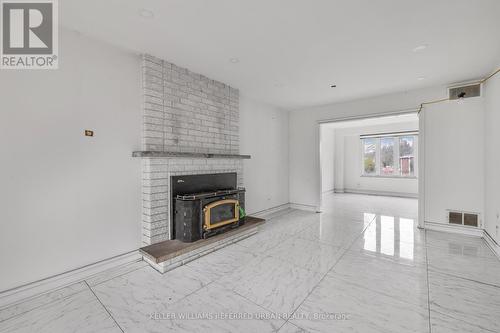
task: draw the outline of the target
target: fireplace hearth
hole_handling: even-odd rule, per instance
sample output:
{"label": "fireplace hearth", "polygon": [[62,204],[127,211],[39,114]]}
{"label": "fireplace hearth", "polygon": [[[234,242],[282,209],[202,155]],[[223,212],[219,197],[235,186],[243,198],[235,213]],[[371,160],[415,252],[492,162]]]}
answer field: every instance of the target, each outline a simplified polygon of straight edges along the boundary
{"label": "fireplace hearth", "polygon": [[183,242],[193,242],[213,236],[238,227],[245,223],[245,189],[237,187],[237,173],[220,173],[218,174],[210,174],[175,176],[171,177],[172,191],[172,222],[173,238]]}

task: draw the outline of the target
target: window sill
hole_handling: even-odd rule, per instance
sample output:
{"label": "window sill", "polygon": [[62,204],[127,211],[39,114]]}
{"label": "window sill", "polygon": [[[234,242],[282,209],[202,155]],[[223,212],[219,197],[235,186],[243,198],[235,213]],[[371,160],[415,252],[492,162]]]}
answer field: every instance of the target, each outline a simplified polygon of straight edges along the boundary
{"label": "window sill", "polygon": [[390,176],[372,175],[366,175],[362,174],[361,177],[372,178],[381,178],[398,179],[418,179],[418,177],[416,176]]}

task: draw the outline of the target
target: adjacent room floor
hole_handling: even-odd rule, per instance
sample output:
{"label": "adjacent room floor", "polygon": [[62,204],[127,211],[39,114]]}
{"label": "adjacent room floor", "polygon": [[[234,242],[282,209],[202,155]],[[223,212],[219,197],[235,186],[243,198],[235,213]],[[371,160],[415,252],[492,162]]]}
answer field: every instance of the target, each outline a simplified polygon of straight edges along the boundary
{"label": "adjacent room floor", "polygon": [[0,332],[240,332],[433,332],[500,332],[500,262],[482,239],[429,231],[425,232],[416,228],[417,200],[409,199],[342,194],[325,196],[323,213],[288,210],[270,218],[259,234],[161,275],[141,261],[104,273],[82,282],[7,308],[0,311]]}

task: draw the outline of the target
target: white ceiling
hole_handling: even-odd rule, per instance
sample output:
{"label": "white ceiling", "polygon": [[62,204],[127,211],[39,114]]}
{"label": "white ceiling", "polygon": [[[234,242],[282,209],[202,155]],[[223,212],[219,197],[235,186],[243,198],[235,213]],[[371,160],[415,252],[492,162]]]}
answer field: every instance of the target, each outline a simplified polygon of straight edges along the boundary
{"label": "white ceiling", "polygon": [[[478,78],[493,70],[500,60],[500,0],[201,0],[61,0],[60,5],[60,19],[63,26],[140,53],[147,52],[240,89],[242,94],[284,108],[293,109],[461,81]],[[144,7],[154,13],[153,19],[146,19],[139,14]],[[412,49],[423,44],[429,45],[424,51],[415,53]],[[229,58],[239,58],[238,64],[230,63]],[[330,88],[330,84],[337,84],[338,88]]]}

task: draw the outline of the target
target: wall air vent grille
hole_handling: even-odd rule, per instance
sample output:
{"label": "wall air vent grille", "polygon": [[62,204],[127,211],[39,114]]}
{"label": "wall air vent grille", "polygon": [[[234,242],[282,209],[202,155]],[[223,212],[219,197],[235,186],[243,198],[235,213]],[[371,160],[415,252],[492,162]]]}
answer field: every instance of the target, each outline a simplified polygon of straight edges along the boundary
{"label": "wall air vent grille", "polygon": [[463,223],[463,214],[459,212],[454,212],[450,211],[449,214],[449,223],[452,224],[458,224],[462,225]]}
{"label": "wall air vent grille", "polygon": [[475,227],[479,227],[480,223],[479,214],[475,213],[471,213],[459,211],[450,211],[452,210],[448,211],[448,220],[449,224],[462,225]]}
{"label": "wall air vent grille", "polygon": [[456,100],[462,98],[478,97],[481,96],[481,84],[472,84],[474,85],[469,85],[449,88],[449,99],[452,100]]}

